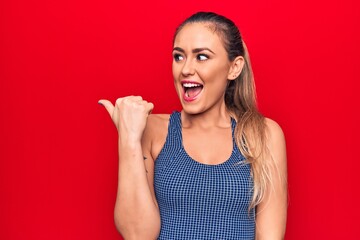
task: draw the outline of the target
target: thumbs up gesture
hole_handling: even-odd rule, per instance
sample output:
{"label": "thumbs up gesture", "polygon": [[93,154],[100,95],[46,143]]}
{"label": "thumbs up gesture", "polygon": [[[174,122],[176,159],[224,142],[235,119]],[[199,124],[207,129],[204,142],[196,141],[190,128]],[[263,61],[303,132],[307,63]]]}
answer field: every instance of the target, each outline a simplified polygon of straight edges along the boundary
{"label": "thumbs up gesture", "polygon": [[105,107],[117,129],[120,139],[125,141],[140,142],[142,137],[143,132],[146,126],[147,118],[150,113],[155,106],[151,103],[143,100],[141,96],[126,96],[128,97],[118,98],[116,101],[114,106],[109,100],[102,99],[97,102]]}

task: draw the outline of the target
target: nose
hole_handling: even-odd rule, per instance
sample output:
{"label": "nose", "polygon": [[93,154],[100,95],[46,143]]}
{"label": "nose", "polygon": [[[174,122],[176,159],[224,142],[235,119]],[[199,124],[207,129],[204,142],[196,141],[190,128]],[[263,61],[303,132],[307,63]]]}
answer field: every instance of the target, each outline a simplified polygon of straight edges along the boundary
{"label": "nose", "polygon": [[192,60],[193,59],[186,59],[182,68],[182,71],[181,72],[183,76],[190,76],[195,74],[195,68],[194,64],[195,65]]}

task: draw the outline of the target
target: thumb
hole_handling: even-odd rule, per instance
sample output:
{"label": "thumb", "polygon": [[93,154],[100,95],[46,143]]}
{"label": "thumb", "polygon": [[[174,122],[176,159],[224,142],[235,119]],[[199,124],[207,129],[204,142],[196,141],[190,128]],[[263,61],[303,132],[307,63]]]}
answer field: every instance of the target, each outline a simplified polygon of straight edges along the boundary
{"label": "thumb", "polygon": [[102,99],[98,101],[99,104],[104,106],[108,113],[109,113],[110,117],[112,117],[114,109],[114,105],[109,101],[105,99]]}

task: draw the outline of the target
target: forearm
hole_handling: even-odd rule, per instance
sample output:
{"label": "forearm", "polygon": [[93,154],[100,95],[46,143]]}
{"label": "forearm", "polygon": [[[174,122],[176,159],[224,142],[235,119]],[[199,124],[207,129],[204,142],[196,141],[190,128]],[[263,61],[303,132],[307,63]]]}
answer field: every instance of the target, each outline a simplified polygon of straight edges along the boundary
{"label": "forearm", "polygon": [[145,237],[148,239],[156,238],[160,229],[160,217],[158,209],[153,199],[148,183],[141,145],[140,142],[126,141],[119,140],[119,161],[118,184],[118,188],[114,214],[116,227],[126,239],[136,239]]}

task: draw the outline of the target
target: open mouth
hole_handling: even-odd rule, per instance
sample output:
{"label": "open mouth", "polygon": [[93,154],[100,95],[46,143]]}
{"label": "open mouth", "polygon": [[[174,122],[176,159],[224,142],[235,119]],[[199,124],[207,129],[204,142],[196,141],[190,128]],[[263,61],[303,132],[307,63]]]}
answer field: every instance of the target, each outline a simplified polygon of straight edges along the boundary
{"label": "open mouth", "polygon": [[182,84],[184,91],[184,99],[187,101],[192,101],[196,99],[199,95],[201,92],[203,88],[203,85],[198,83],[190,82],[183,82]]}

